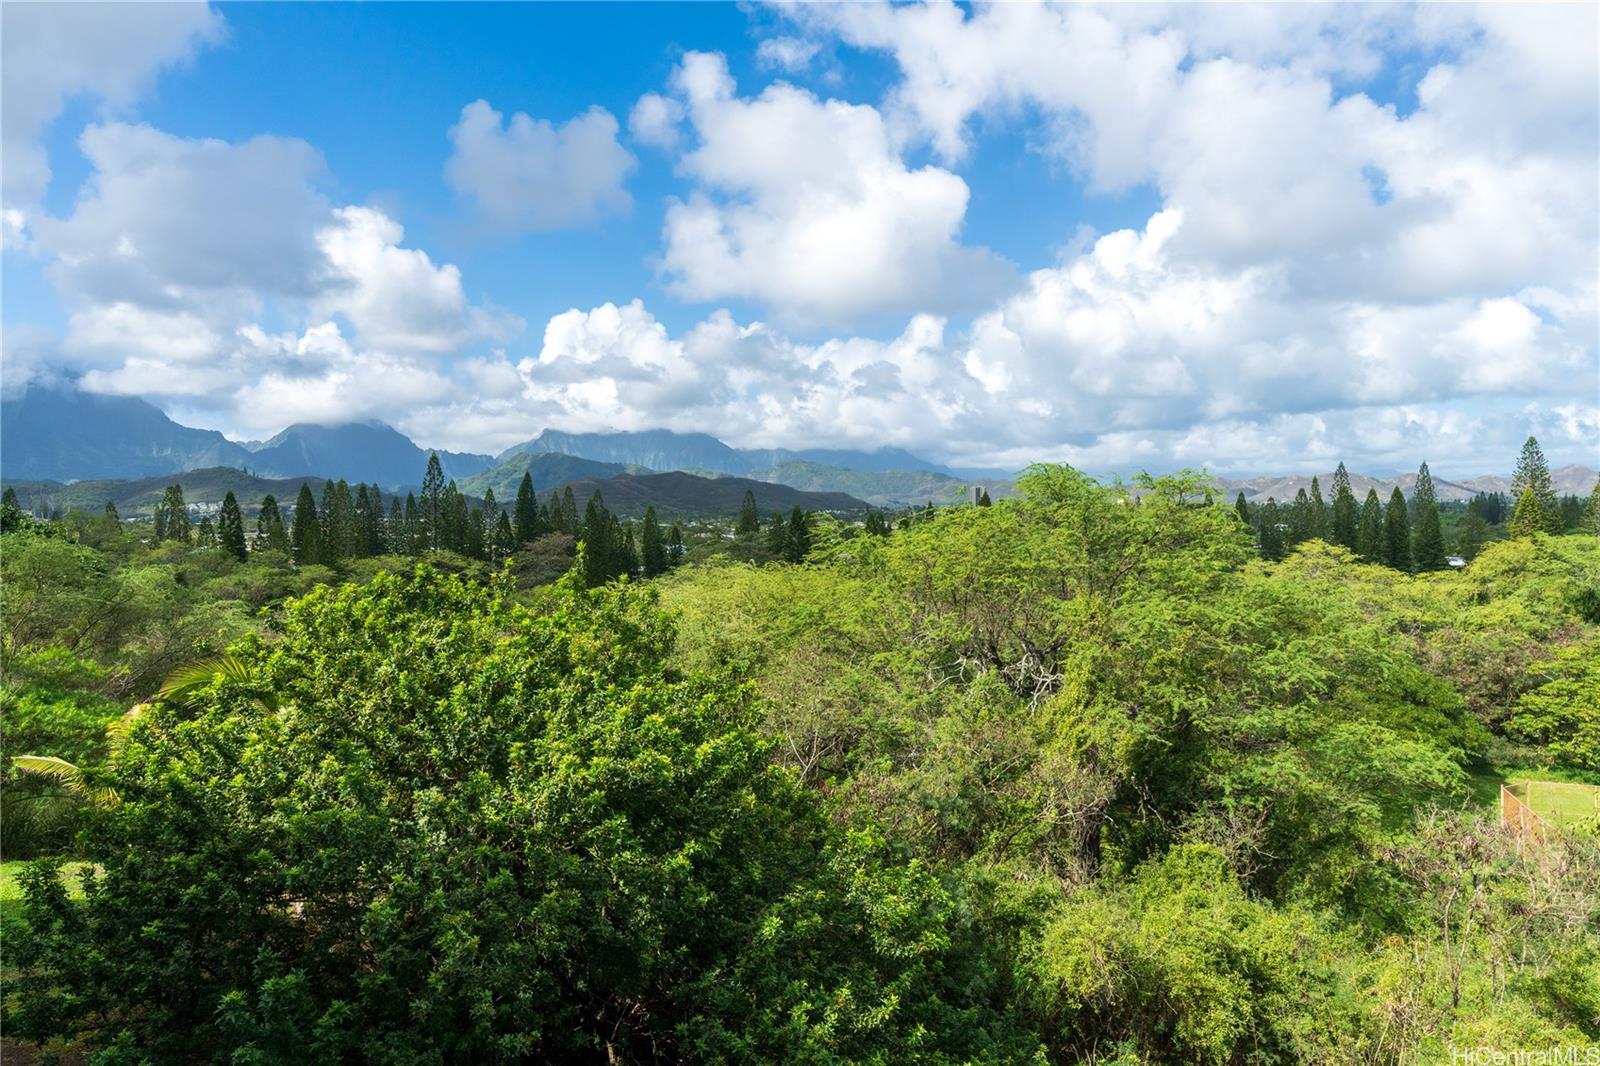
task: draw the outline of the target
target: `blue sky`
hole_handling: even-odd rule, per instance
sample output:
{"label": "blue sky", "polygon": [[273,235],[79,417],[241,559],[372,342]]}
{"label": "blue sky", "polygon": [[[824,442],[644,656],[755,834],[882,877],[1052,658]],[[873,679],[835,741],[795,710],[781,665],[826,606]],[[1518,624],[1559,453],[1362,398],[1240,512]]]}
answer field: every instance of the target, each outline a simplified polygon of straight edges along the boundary
{"label": "blue sky", "polygon": [[1371,7],[985,8],[843,5],[799,9],[710,4],[273,4],[5,9],[5,388],[61,377],[91,390],[145,395],[182,420],[253,438],[291,421],[383,417],[426,444],[493,451],[544,429],[700,429],[742,445],[899,445],[948,461],[1002,466],[1055,458],[1103,471],[1204,464],[1223,472],[1325,469],[1341,458],[1379,473],[1430,462],[1459,476],[1504,468],[1531,431],[1556,461],[1598,463],[1595,10]]}

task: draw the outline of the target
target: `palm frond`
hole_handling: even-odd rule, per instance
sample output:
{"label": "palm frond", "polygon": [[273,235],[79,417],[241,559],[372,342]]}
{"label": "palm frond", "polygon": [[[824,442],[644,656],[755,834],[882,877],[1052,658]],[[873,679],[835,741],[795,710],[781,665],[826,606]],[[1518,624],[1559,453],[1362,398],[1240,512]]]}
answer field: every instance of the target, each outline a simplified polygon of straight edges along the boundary
{"label": "palm frond", "polygon": [[[198,660],[176,669],[165,680],[154,698],[160,701],[190,705],[200,690],[218,681],[225,680],[245,685],[254,685],[255,681],[248,665],[237,656],[224,655]],[[277,700],[273,694],[257,694],[253,696],[266,710],[277,710]]]}
{"label": "palm frond", "polygon": [[13,765],[20,771],[48,778],[54,781],[67,792],[96,804],[105,806],[115,803],[118,798],[113,788],[93,785],[83,770],[77,765],[54,756],[20,755],[12,758]]}

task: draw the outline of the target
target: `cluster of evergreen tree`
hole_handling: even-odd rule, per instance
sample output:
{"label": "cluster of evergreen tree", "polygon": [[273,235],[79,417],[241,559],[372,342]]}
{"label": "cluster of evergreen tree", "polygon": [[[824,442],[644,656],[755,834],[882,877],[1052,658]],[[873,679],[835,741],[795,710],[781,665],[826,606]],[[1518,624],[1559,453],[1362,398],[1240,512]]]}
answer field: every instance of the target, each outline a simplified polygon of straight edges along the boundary
{"label": "cluster of evergreen tree", "polygon": [[591,587],[597,587],[622,576],[653,577],[662,574],[683,560],[685,549],[681,527],[674,523],[664,534],[654,506],[647,507],[636,536],[633,523],[624,523],[606,508],[601,494],[597,489],[586,505],[583,523],[576,533],[583,544],[582,563],[585,582]]}
{"label": "cluster of evergreen tree", "polygon": [[[1320,539],[1349,549],[1363,559],[1410,573],[1446,569],[1449,565],[1434,483],[1426,461],[1420,466],[1410,501],[1396,485],[1386,503],[1370,487],[1363,503],[1357,504],[1344,463],[1335,471],[1332,506],[1325,503],[1317,477],[1312,480],[1309,494],[1301,489],[1292,505],[1280,506],[1274,498],[1254,507],[1239,493],[1234,506],[1242,522],[1254,532],[1260,556],[1270,560],[1281,559],[1303,540]],[[1517,502],[1509,517],[1509,535],[1518,537],[1580,529],[1600,532],[1600,481],[1586,503],[1574,495],[1558,501],[1546,461],[1536,439],[1529,436],[1518,459],[1511,497]],[[1469,502],[1458,539],[1458,551],[1469,560],[1489,541],[1491,528],[1507,518],[1507,496],[1495,493],[1479,493]]]}
{"label": "cluster of evergreen tree", "polygon": [[778,558],[791,563],[803,562],[811,550],[813,542],[811,515],[797,504],[786,520],[781,513],[774,512],[769,523],[767,534],[769,548]]}

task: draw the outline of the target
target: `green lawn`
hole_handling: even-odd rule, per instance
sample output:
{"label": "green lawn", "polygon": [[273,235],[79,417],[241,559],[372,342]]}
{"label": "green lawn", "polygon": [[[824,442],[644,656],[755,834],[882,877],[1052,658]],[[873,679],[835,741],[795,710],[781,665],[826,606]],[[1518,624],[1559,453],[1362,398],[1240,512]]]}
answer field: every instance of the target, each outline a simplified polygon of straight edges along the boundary
{"label": "green lawn", "polygon": [[[8,914],[19,905],[22,897],[21,876],[29,861],[17,860],[0,863],[0,915]],[[82,888],[78,872],[90,864],[80,861],[71,861],[63,864],[60,870],[70,898],[82,898]]]}
{"label": "green lawn", "polygon": [[1600,786],[1564,781],[1540,780],[1518,778],[1507,781],[1507,786],[1539,816],[1552,825],[1564,826],[1600,813]]}

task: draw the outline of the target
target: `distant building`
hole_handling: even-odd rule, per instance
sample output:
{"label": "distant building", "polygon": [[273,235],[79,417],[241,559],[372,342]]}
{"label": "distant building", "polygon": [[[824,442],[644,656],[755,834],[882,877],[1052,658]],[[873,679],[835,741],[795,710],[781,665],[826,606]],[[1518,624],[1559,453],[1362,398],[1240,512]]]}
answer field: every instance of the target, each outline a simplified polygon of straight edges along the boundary
{"label": "distant building", "polygon": [[983,489],[981,485],[973,485],[969,487],[970,501],[974,506],[979,504]]}
{"label": "distant building", "polygon": [[1456,555],[1447,556],[1447,564],[1452,568],[1461,568],[1466,566],[1466,561],[1463,557]]}

